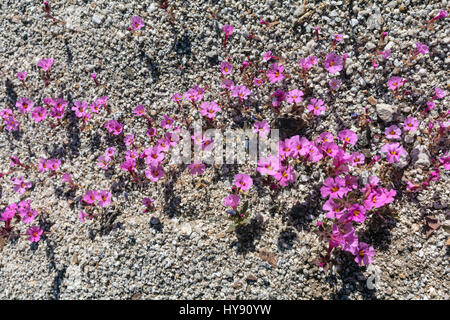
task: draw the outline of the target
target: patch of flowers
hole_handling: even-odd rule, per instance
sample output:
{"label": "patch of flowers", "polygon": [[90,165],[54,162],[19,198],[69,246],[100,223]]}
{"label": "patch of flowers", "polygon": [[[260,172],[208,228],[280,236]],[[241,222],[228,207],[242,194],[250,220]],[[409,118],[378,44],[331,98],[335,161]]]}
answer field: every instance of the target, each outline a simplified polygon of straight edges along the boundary
{"label": "patch of flowers", "polygon": [[[372,217],[388,214],[390,204],[394,202],[399,192],[418,192],[429,187],[431,183],[439,180],[442,172],[450,170],[449,151],[442,148],[442,141],[448,141],[449,112],[437,107],[447,92],[437,86],[424,106],[407,117],[385,127],[382,146],[372,155],[358,148],[358,133],[369,124],[368,116],[358,116],[361,121],[351,128],[318,132],[308,137],[296,133],[277,143],[277,152],[258,159],[256,167],[234,175],[231,187],[223,199],[226,215],[232,222],[230,230],[249,223],[252,215],[251,191],[257,184],[274,194],[285,188],[295,188],[299,182],[298,171],[301,166],[306,166],[325,175],[320,187],[320,205],[322,212],[316,222],[318,235],[324,242],[325,249],[319,259],[319,266],[327,268],[336,252],[346,252],[360,266],[371,264],[376,255],[375,249],[361,238],[360,233]],[[260,138],[266,138],[277,122],[255,117],[251,102],[257,93],[266,92],[269,100],[260,102],[272,109],[275,121],[286,110],[288,115],[300,117],[307,125],[317,123],[333,110],[333,106],[322,96],[308,87],[308,80],[314,80],[314,73],[322,69],[328,73],[327,92],[331,95],[349,85],[341,75],[349,55],[341,50],[345,35],[333,34],[325,50],[295,61],[295,68],[289,68],[288,62],[269,51],[261,53],[260,58],[253,61],[234,61],[230,55],[217,66],[221,92],[196,84],[182,92],[173,93],[168,102],[197,113],[207,128],[218,128],[223,115],[231,109],[238,114],[251,114],[251,131]],[[12,131],[26,130],[30,123],[54,129],[58,126],[66,126],[68,116],[74,116],[81,131],[105,116],[108,120],[98,125],[115,145],[105,145],[96,161],[96,170],[124,174],[133,183],[140,185],[159,183],[175,173],[171,165],[173,150],[187,142],[206,155],[213,150],[216,143],[215,138],[202,131],[186,136],[180,132],[191,123],[172,114],[164,114],[158,118],[150,118],[149,107],[140,104],[134,107],[130,114],[135,120],[145,122],[146,135],[140,135],[126,122],[111,115],[108,96],[101,96],[91,102],[66,99],[62,97],[46,97],[41,101],[30,96],[18,97],[15,105],[0,110],[1,130]],[[42,158],[36,163],[24,163],[12,155],[9,170],[0,175],[6,181],[8,176],[11,189],[20,196],[26,196],[36,183],[61,182],[71,190],[80,193],[80,201],[76,204],[79,222],[86,222],[104,214],[115,201],[111,190],[83,189],[72,180],[71,173],[62,171],[63,160],[52,158]],[[18,235],[16,226],[23,224],[27,226],[26,234],[30,242],[38,242],[44,231],[36,223],[39,212],[31,207],[30,199],[4,204],[0,217],[3,224],[0,228],[0,236],[8,238]],[[421,181],[396,181],[403,161],[412,155],[411,144],[418,135],[427,138],[432,160],[425,179]],[[412,86],[409,80],[394,74],[383,82],[388,93],[400,100],[409,94]],[[52,70],[55,62],[51,57],[38,61],[39,75],[47,87],[52,84]],[[197,159],[183,168],[193,176],[201,176],[210,165]],[[381,51],[378,47],[370,59],[374,70],[394,53],[388,49]],[[408,63],[429,53],[429,46],[418,41],[410,54]],[[233,25],[223,25],[222,44],[225,51],[230,45],[235,29]],[[140,16],[133,16],[129,31],[136,34],[148,28]],[[141,200],[145,213],[155,210],[155,199],[146,197]],[[22,86],[27,87],[28,71],[21,71],[15,75]],[[426,23],[428,27],[448,14],[444,11]],[[94,72],[91,76],[96,86],[101,86]],[[41,179],[32,181],[28,178],[31,172]],[[294,85],[290,81],[295,75],[300,80]],[[50,6],[46,3],[43,11],[51,13]],[[388,35],[383,32],[380,41],[385,41]],[[319,29],[315,28],[315,36],[319,41]],[[261,25],[268,25],[266,21],[260,20]]]}

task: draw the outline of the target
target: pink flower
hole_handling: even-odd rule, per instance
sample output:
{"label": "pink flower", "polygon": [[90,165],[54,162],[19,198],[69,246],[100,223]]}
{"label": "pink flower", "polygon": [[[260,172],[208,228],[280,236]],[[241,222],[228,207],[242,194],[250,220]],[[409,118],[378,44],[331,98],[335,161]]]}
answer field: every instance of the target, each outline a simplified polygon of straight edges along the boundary
{"label": "pink flower", "polygon": [[133,173],[135,169],[136,163],[133,159],[129,159],[121,163],[120,168],[125,171],[127,171],[131,173]]}
{"label": "pink flower", "polygon": [[6,222],[10,221],[13,219],[17,212],[18,208],[17,204],[14,203],[7,206],[4,211],[0,216],[0,220]]}
{"label": "pink flower", "polygon": [[400,77],[394,76],[388,80],[388,85],[389,89],[393,90],[397,90],[398,88],[404,84],[404,80]]}
{"label": "pink flower", "polygon": [[241,196],[233,194],[229,194],[228,196],[223,199],[223,202],[224,206],[231,206],[235,211],[237,207]]}
{"label": "pink flower", "polygon": [[169,146],[173,147],[177,145],[179,140],[179,138],[178,134],[174,133],[170,133],[168,131],[165,135],[166,142]]}
{"label": "pink flower", "polygon": [[133,134],[129,134],[124,137],[124,142],[126,146],[129,146],[134,144],[134,136]]}
{"label": "pink flower", "polygon": [[178,103],[180,102],[182,97],[180,93],[178,93],[178,92],[174,94],[171,98],[171,100]]}
{"label": "pink flower", "polygon": [[287,102],[293,104],[297,104],[301,102],[302,102],[303,91],[295,89],[290,91],[289,90],[287,97]]}
{"label": "pink flower", "polygon": [[445,170],[450,170],[450,156],[448,156],[448,152],[449,154],[448,150],[444,156],[439,158],[440,164],[441,165],[443,165]]}
{"label": "pink flower", "polygon": [[395,125],[391,125],[391,126],[386,128],[385,130],[385,134],[387,139],[396,139],[396,140],[400,139],[401,131],[402,130]]}
{"label": "pink flower", "polygon": [[234,87],[234,82],[232,80],[226,79],[225,79],[222,84],[222,87],[226,89],[227,91],[229,90],[231,91]]}
{"label": "pink flower", "polygon": [[37,64],[37,66],[41,68],[45,71],[49,72],[51,67],[55,61],[51,58],[48,59],[41,59]]}
{"label": "pink flower", "polygon": [[249,175],[245,174],[237,174],[234,179],[234,183],[233,183],[239,190],[243,190],[245,191],[249,190],[252,185],[253,185],[253,181]]}
{"label": "pink flower", "polygon": [[220,65],[220,69],[223,75],[226,75],[231,74],[232,70],[233,70],[233,66],[229,63],[226,61],[222,61]]}
{"label": "pink flower", "polygon": [[76,117],[81,118],[85,116],[87,112],[88,105],[87,102],[83,101],[82,102],[78,101],[74,101],[74,106],[70,109],[76,112],[75,113]]}
{"label": "pink flower", "polygon": [[360,241],[359,246],[359,247],[356,252],[355,258],[355,262],[360,266],[366,266],[370,264],[373,260],[374,253],[374,248],[369,246],[367,243],[361,242]]}
{"label": "pink flower", "polygon": [[322,209],[327,212],[326,213],[326,218],[331,219],[337,218],[339,219],[344,216],[345,213],[347,212],[343,206],[343,205],[336,202],[331,198],[330,197],[323,205]]}
{"label": "pink flower", "polygon": [[281,141],[279,143],[279,149],[278,147],[279,152],[279,156],[283,159],[288,157],[295,153],[295,151],[291,143],[290,139],[285,139],[287,140]]}
{"label": "pink flower", "polygon": [[29,236],[28,239],[31,242],[37,242],[39,241],[42,234],[43,234],[43,230],[38,227],[40,226],[34,226],[28,229],[27,228],[26,234]]}
{"label": "pink flower", "polygon": [[98,190],[87,190],[84,196],[83,195],[82,201],[88,204],[95,204],[93,203],[97,200],[100,200],[99,195],[97,191]]}
{"label": "pink flower", "polygon": [[297,158],[300,156],[307,156],[308,154],[309,149],[310,141],[304,137],[301,137],[301,138],[297,135],[290,138],[291,145],[292,149],[292,156],[293,158]]}
{"label": "pink flower", "polygon": [[18,72],[17,75],[18,79],[22,81],[23,83],[27,77],[27,72],[23,71],[22,72]]}
{"label": "pink flower", "polygon": [[276,108],[278,108],[281,104],[282,102],[286,100],[286,93],[281,89],[277,89],[272,95],[272,106]]}
{"label": "pink flower", "polygon": [[31,99],[25,98],[21,98],[20,100],[16,102],[16,106],[19,110],[19,112],[23,113],[30,112],[32,109],[34,105],[34,103]]}
{"label": "pink flower", "polygon": [[435,90],[435,98],[440,99],[444,98],[446,95],[446,91],[438,87],[436,87]]}
{"label": "pink flower", "polygon": [[365,158],[364,154],[358,152],[354,152],[351,157],[351,164],[352,166],[356,166],[364,164],[365,160]]}
{"label": "pink flower", "polygon": [[135,161],[139,158],[139,154],[138,153],[135,149],[130,149],[132,150],[127,150],[125,153],[125,157],[126,161],[131,160],[131,161]]}
{"label": "pink flower", "polygon": [[340,86],[340,84],[341,84],[339,79],[331,79],[329,82],[329,86],[331,90],[338,90]]}
{"label": "pink flower", "polygon": [[162,152],[166,152],[170,149],[170,145],[165,138],[159,138],[157,142],[157,148],[159,148]]}
{"label": "pink flower", "polygon": [[286,186],[295,181],[296,177],[293,167],[289,166],[287,167],[283,167],[279,168],[278,172],[274,175],[274,178],[278,180],[281,186]]}
{"label": "pink flower", "polygon": [[151,147],[146,149],[145,149],[141,155],[141,157],[145,157],[145,160],[148,166],[157,166],[164,159],[165,155],[159,147]]}
{"label": "pink flower", "polygon": [[361,205],[357,204],[354,204],[350,206],[348,210],[348,219],[357,223],[362,223],[365,221],[366,217],[365,212],[366,214],[366,212],[365,208]]}
{"label": "pink flower", "polygon": [[386,49],[385,51],[379,53],[382,55],[383,55],[384,59],[387,59],[391,57],[391,51],[390,49]]}
{"label": "pink flower", "polygon": [[266,175],[273,176],[277,173],[280,166],[280,162],[276,156],[270,155],[270,156],[263,158],[262,158],[258,161],[258,165],[257,170],[261,175]]}
{"label": "pink flower", "polygon": [[386,153],[387,159],[389,163],[399,162],[401,156],[403,156],[407,154],[403,147],[398,143],[387,143],[389,144],[385,144],[381,149],[381,152]]}
{"label": "pink flower", "polygon": [[46,117],[46,109],[40,106],[38,106],[34,108],[32,113],[32,117],[36,123],[37,123],[45,119]]}
{"label": "pink flower", "polygon": [[167,115],[164,115],[163,118],[165,119],[161,120],[161,122],[160,124],[162,128],[167,129],[168,129],[172,128],[174,121],[174,120]]}
{"label": "pink flower", "polygon": [[61,164],[61,160],[52,158],[52,159],[47,160],[47,165],[52,171],[56,172],[59,168]]}
{"label": "pink flower", "polygon": [[72,185],[73,185],[73,181],[71,177],[70,173],[67,173],[63,174],[62,178],[62,182],[71,184]]}
{"label": "pink flower", "polygon": [[90,216],[84,211],[80,211],[78,217],[81,223],[82,221],[82,224],[85,220],[87,218],[92,219],[88,217]]}
{"label": "pink flower", "polygon": [[334,34],[334,41],[339,42],[343,40],[343,38],[341,34]]}
{"label": "pink flower", "polygon": [[240,102],[242,100],[247,100],[248,96],[252,93],[251,92],[245,85],[240,85],[242,86],[234,86],[232,89],[232,97],[238,97]]}
{"label": "pink flower", "polygon": [[407,117],[404,122],[404,127],[402,128],[406,131],[410,131],[412,132],[416,131],[419,125],[419,123],[417,119],[413,117]]}
{"label": "pink flower", "polygon": [[114,147],[110,147],[105,150],[105,155],[110,158],[114,156],[115,152],[115,148]]}
{"label": "pink flower", "polygon": [[102,96],[98,98],[97,99],[95,102],[96,104],[101,106],[106,107],[107,99],[108,101],[108,96]]}
{"label": "pink flower", "polygon": [[271,83],[280,82],[284,77],[284,75],[282,73],[284,69],[284,66],[280,65],[279,67],[278,63],[273,63],[269,68],[268,72],[267,70],[267,75]]}
{"label": "pink flower", "polygon": [[50,116],[55,118],[57,119],[61,119],[64,115],[64,111],[65,113],[64,107],[60,108],[53,106],[50,111]]}
{"label": "pink flower", "polygon": [[267,136],[270,131],[270,127],[267,121],[260,121],[254,123],[254,128],[253,132],[258,133],[259,136],[262,137],[267,137]]}
{"label": "pink flower", "polygon": [[316,140],[316,142],[320,144],[320,143],[327,142],[333,142],[334,140],[334,135],[329,132],[322,132]]}
{"label": "pink flower", "polygon": [[154,166],[149,168],[149,170],[146,170],[145,173],[146,177],[152,181],[152,182],[156,182],[164,176],[164,171],[162,167],[158,165],[159,166]]}
{"label": "pink flower", "polygon": [[14,191],[20,194],[21,194],[25,193],[26,189],[32,188],[30,187],[32,186],[31,182],[25,182],[24,180],[24,176],[22,176],[18,178],[14,178],[14,176],[11,180],[13,181],[13,187]]}
{"label": "pink flower", "polygon": [[135,16],[131,18],[131,22],[133,31],[135,31],[141,29],[143,26],[144,28],[144,23],[142,19],[138,16]]}
{"label": "pink flower", "polygon": [[226,39],[230,37],[233,33],[234,30],[234,26],[230,25],[224,25],[222,28],[223,32],[225,33],[225,37]]}
{"label": "pink flower", "polygon": [[112,194],[109,192],[105,190],[101,190],[99,193],[99,199],[98,206],[103,208],[104,207],[109,206],[111,202],[111,198]]}
{"label": "pink flower", "polygon": [[316,56],[311,56],[307,58],[300,59],[298,65],[302,67],[302,69],[307,70],[311,68],[312,68],[313,65],[317,64],[318,60]]}
{"label": "pink flower", "polygon": [[92,102],[89,106],[92,112],[94,113],[98,113],[100,110],[100,105],[95,102]]}
{"label": "pink flower", "polygon": [[259,86],[263,84],[263,80],[259,78],[255,77],[253,82],[255,86]]}
{"label": "pink flower", "polygon": [[354,146],[356,143],[358,139],[357,135],[351,130],[350,130],[346,129],[348,130],[343,130],[339,132],[338,137],[340,140],[344,142],[344,144],[350,144]]}
{"label": "pink flower", "polygon": [[157,133],[156,128],[153,127],[149,128],[146,132],[146,134],[150,137],[154,137],[156,134]]}
{"label": "pink flower", "polygon": [[123,129],[123,125],[118,122],[119,121],[113,120],[109,120],[104,126],[108,131],[108,132],[113,134],[114,135],[120,135]]}
{"label": "pink flower", "polygon": [[269,52],[264,53],[263,58],[263,60],[267,61],[271,60],[273,56],[272,57],[271,51],[267,51]]}
{"label": "pink flower", "polygon": [[0,116],[2,119],[6,119],[7,117],[12,116],[13,112],[11,109],[1,109],[0,112]]}
{"label": "pink flower", "polygon": [[32,223],[37,215],[37,211],[36,210],[32,210],[29,206],[29,203],[28,206],[25,206],[18,209],[19,214],[21,217],[23,222],[27,224]]}
{"label": "pink flower", "polygon": [[144,116],[146,111],[144,106],[143,105],[140,105],[136,106],[133,112],[135,116],[139,117],[140,116]]}
{"label": "pink flower", "polygon": [[142,203],[148,208],[149,208],[153,207],[154,203],[155,200],[151,198],[144,197],[142,200]]}
{"label": "pink flower", "polygon": [[43,158],[41,158],[39,163],[38,166],[38,171],[42,172],[46,172],[50,169],[47,163],[47,160]]}
{"label": "pink flower", "polygon": [[202,175],[205,170],[205,164],[196,162],[195,162],[192,164],[188,165],[188,168],[190,172],[190,174],[195,175]]}
{"label": "pink flower", "polygon": [[322,149],[325,153],[327,155],[332,158],[333,158],[338,154],[339,148],[337,144],[333,142],[323,142],[321,146]]}
{"label": "pink flower", "polygon": [[307,156],[307,160],[309,161],[316,162],[320,161],[323,157],[323,155],[313,143],[309,143]]}
{"label": "pink flower", "polygon": [[319,116],[326,110],[326,107],[322,104],[324,104],[324,101],[320,99],[317,99],[313,98],[310,100],[310,104],[307,105],[307,109],[314,114],[314,115]]}
{"label": "pink flower", "polygon": [[335,178],[329,177],[324,181],[323,186],[320,190],[321,190],[321,194],[323,198],[330,196],[330,198],[341,198],[349,191],[346,187],[345,179],[338,177]]}
{"label": "pink flower", "polygon": [[13,116],[9,116],[4,119],[5,126],[6,125],[5,129],[9,131],[17,131],[19,126],[18,120],[17,122]]}
{"label": "pink flower", "polygon": [[214,119],[218,111],[221,111],[221,109],[216,102],[212,101],[213,102],[203,102],[200,106],[200,112],[202,116],[205,116],[210,119]]}
{"label": "pink flower", "polygon": [[203,137],[201,146],[203,151],[208,151],[212,150],[214,142],[212,138]]}
{"label": "pink flower", "polygon": [[343,68],[343,58],[340,56],[333,53],[328,53],[325,58],[324,63],[324,67],[329,73],[334,74],[342,70]]}
{"label": "pink flower", "polygon": [[420,53],[425,55],[426,54],[430,51],[429,50],[428,46],[422,43],[418,42],[417,44],[416,42],[416,47],[417,53]]}

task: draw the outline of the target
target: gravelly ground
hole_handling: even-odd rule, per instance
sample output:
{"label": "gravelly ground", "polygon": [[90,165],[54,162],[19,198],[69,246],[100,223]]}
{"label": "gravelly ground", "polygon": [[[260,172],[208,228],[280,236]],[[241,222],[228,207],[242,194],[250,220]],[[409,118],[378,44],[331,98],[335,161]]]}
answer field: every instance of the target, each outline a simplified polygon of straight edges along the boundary
{"label": "gravelly ground", "polygon": [[[163,114],[201,118],[187,103],[180,109],[169,100],[173,93],[185,91],[195,85],[211,85],[206,99],[214,99],[220,90],[219,62],[231,55],[236,67],[241,61],[258,59],[268,50],[282,57],[287,70],[295,70],[298,59],[326,49],[330,40],[315,41],[313,28],[318,25],[323,39],[340,32],[345,38],[339,52],[349,54],[345,70],[339,74],[343,87],[331,98],[327,86],[330,74],[318,67],[308,82],[315,93],[335,108],[322,121],[304,130],[311,138],[326,129],[336,133],[343,128],[352,128],[360,137],[359,147],[374,155],[383,142],[366,139],[352,113],[363,114],[365,106],[370,106],[371,136],[382,136],[387,123],[379,120],[375,105],[385,103],[398,110],[395,119],[402,120],[413,110],[425,103],[437,86],[448,90],[449,42],[448,20],[437,22],[432,31],[420,28],[424,22],[449,6],[447,1],[406,1],[168,1],[175,17],[172,24],[166,12],[150,1],[115,2],[111,1],[51,1],[54,15],[67,23],[61,25],[43,17],[40,4],[29,1],[3,1],[0,5],[0,60],[3,87],[0,94],[0,106],[14,106],[17,99],[26,95],[37,102],[48,96],[61,96],[71,103],[77,100],[92,101],[103,95],[109,96],[110,116],[104,110],[86,130],[80,131],[80,124],[70,111],[65,125],[51,130],[45,125],[32,123],[30,118],[20,134],[0,133],[1,159],[0,172],[8,170],[10,154],[36,164],[41,157],[63,159],[62,170],[70,171],[82,190],[72,194],[55,178],[35,184],[29,194],[32,204],[46,212],[39,220],[49,234],[35,246],[23,238],[5,244],[0,254],[0,299],[179,299],[312,299],[449,299],[448,233],[440,227],[428,239],[423,230],[423,216],[434,215],[444,224],[449,220],[449,175],[444,173],[440,181],[418,195],[400,193],[391,207],[397,218],[371,221],[363,237],[375,247],[376,255],[372,266],[360,268],[346,255],[339,255],[330,271],[325,272],[316,265],[316,258],[326,247],[313,232],[317,218],[322,214],[319,189],[325,174],[307,167],[299,167],[298,182],[274,195],[262,187],[250,191],[252,218],[261,213],[263,222],[254,218],[249,226],[232,233],[225,232],[229,225],[222,202],[236,173],[253,171],[245,166],[209,167],[202,177],[193,177],[185,170],[173,167],[164,181],[144,186],[135,186],[117,166],[114,174],[107,174],[96,167],[96,160],[108,146],[117,144],[101,126],[112,117],[125,123],[124,132],[135,134],[138,143],[145,144],[145,123],[131,114],[137,104],[151,106],[151,117],[160,119]],[[78,219],[78,202],[85,189],[104,189],[113,191],[113,204],[101,219],[83,224]],[[271,122],[275,114],[265,107],[276,85],[256,92],[252,100],[254,114]],[[398,103],[387,88],[386,82],[394,74],[408,79],[412,95]],[[392,49],[392,57],[374,71],[370,65],[382,30],[390,33],[385,48]],[[46,87],[38,76],[37,60],[53,57],[52,84]],[[409,67],[403,62],[418,40],[430,46],[430,54],[419,58]],[[429,163],[418,165],[409,157],[405,164],[404,178],[425,176]],[[12,189],[9,178],[1,178],[1,201],[10,203],[21,199]],[[247,120],[226,109],[217,119],[226,126],[241,126]],[[126,30],[133,15],[140,15],[147,25],[139,36]],[[228,44],[229,54],[223,51],[221,26],[226,24],[234,25],[236,29]],[[141,198],[145,196],[154,197],[157,208],[152,214],[142,212]],[[24,69],[29,73],[28,90],[22,87],[14,74]],[[288,88],[302,85],[298,76],[292,71],[292,77],[284,82]],[[437,103],[436,113],[448,109],[449,96]],[[379,276],[375,291],[367,288],[367,278]],[[88,75],[95,71],[104,87],[97,88]],[[270,22],[280,21],[269,29],[258,23],[260,18]],[[36,183],[40,176],[28,173],[27,179]],[[151,225],[150,216],[159,217],[161,224]],[[417,140],[407,147],[411,150],[421,143]],[[269,253],[270,259],[262,259],[261,251]],[[248,34],[255,34],[256,40],[248,40]]]}

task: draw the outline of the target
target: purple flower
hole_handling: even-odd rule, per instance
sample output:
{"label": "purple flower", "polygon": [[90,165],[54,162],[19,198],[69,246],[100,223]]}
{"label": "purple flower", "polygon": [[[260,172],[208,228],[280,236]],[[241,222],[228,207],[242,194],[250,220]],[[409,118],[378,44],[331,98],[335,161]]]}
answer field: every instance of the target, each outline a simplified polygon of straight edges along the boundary
{"label": "purple flower", "polygon": [[142,19],[138,16],[135,16],[131,18],[132,27],[133,31],[135,31],[141,29],[143,26],[144,28],[144,23]]}
{"label": "purple flower", "polygon": [[227,75],[231,73],[233,69],[233,66],[229,63],[226,61],[222,61],[220,65],[220,69],[223,75]]}
{"label": "purple flower", "polygon": [[223,202],[224,206],[229,206],[233,208],[234,208],[235,211],[237,207],[240,199],[240,197],[239,195],[229,194],[228,196],[223,199]]}
{"label": "purple flower", "polygon": [[267,75],[271,83],[280,82],[284,77],[284,75],[282,73],[284,69],[284,66],[280,65],[279,67],[278,63],[273,63],[269,68],[268,72],[267,70]]}
{"label": "purple flower", "polygon": [[404,80],[400,77],[394,76],[388,80],[388,87],[392,90],[396,90],[401,86],[404,84]]}
{"label": "purple flower", "polygon": [[28,229],[27,228],[26,234],[29,236],[28,239],[31,242],[38,242],[43,232],[43,230],[38,227],[40,226],[34,226]]}
{"label": "purple flower", "polygon": [[323,105],[324,103],[324,101],[320,99],[317,99],[313,98],[310,100],[310,104],[307,105],[307,109],[315,115],[318,116],[322,114],[326,109],[327,108]]}
{"label": "purple flower", "polygon": [[287,99],[286,99],[288,103],[298,104],[298,103],[302,102],[302,97],[304,93],[300,90],[295,89],[288,92]]}
{"label": "purple flower", "polygon": [[229,38],[233,33],[234,29],[234,26],[230,25],[225,25],[222,28],[222,30],[225,34],[225,38]]}
{"label": "purple flower", "polygon": [[410,131],[412,132],[416,131],[419,125],[419,123],[417,119],[413,117],[407,117],[404,122],[404,127],[402,128],[406,131]]}
{"label": "purple flower", "polygon": [[27,77],[27,72],[23,71],[22,72],[18,72],[17,75],[18,79],[22,81],[23,83]]}
{"label": "purple flower", "polygon": [[32,109],[34,105],[34,102],[30,99],[23,97],[25,98],[22,98],[16,102],[16,106],[19,110],[19,112],[23,113],[30,112]]}
{"label": "purple flower", "polygon": [[395,125],[391,125],[391,126],[386,128],[385,130],[385,134],[387,139],[396,139],[396,140],[400,139],[401,131],[402,130]]}
{"label": "purple flower", "polygon": [[325,58],[324,64],[324,68],[329,72],[332,74],[334,74],[342,70],[343,68],[343,58],[340,56],[333,53],[328,53]]}
{"label": "purple flower", "polygon": [[374,248],[369,246],[367,243],[361,242],[360,241],[355,257],[355,261],[359,266],[368,265],[373,261],[374,252]]}
{"label": "purple flower", "polygon": [[426,54],[430,51],[429,50],[428,46],[422,43],[419,42],[417,43],[416,44],[417,53],[420,53],[425,55]]}
{"label": "purple flower", "polygon": [[253,185],[253,181],[249,175],[245,174],[237,174],[235,177],[233,185],[234,184],[239,190],[243,190],[245,191],[249,190],[252,185]]}
{"label": "purple flower", "polygon": [[329,86],[331,90],[338,90],[340,86],[341,83],[339,79],[331,79],[329,82]]}
{"label": "purple flower", "polygon": [[47,59],[41,59],[37,64],[37,66],[43,69],[43,70],[48,72],[50,69],[54,62],[55,61],[51,58]]}
{"label": "purple flower", "polygon": [[243,100],[247,100],[248,96],[252,93],[251,92],[245,85],[240,85],[242,86],[234,86],[232,89],[232,97],[238,97],[240,101]]}

